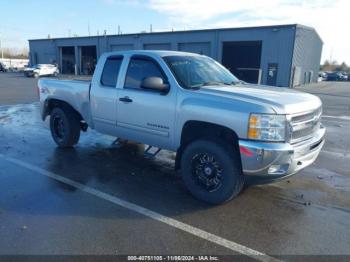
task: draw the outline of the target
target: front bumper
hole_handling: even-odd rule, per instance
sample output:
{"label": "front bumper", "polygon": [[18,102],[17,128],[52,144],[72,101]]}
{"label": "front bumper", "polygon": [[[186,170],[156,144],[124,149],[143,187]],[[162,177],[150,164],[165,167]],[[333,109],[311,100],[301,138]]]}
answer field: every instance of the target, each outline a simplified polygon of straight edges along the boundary
{"label": "front bumper", "polygon": [[243,173],[247,176],[254,177],[259,179],[274,180],[284,178],[294,174],[313,163],[319,154],[325,142],[324,138],[326,130],[322,125],[318,132],[309,140],[292,145],[288,143],[271,143],[254,141],[242,140],[239,141]]}

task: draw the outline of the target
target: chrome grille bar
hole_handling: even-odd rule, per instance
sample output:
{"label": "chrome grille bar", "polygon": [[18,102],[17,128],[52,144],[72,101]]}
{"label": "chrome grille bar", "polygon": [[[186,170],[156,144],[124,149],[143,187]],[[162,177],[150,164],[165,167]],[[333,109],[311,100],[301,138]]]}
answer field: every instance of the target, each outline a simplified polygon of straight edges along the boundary
{"label": "chrome grille bar", "polygon": [[291,137],[290,142],[293,144],[312,138],[313,135],[319,130],[320,126],[320,121],[322,113],[322,109],[321,107],[317,109],[310,112],[305,113],[292,116],[290,124],[291,124]]}

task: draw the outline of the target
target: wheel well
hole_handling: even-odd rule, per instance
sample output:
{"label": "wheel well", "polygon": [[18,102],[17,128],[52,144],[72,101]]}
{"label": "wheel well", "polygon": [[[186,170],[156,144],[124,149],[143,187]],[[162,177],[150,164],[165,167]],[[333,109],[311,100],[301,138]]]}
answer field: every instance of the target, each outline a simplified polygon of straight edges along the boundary
{"label": "wheel well", "polygon": [[43,118],[44,120],[46,117],[46,116],[50,115],[53,109],[57,107],[64,109],[64,108],[68,108],[75,112],[80,122],[81,120],[82,122],[83,118],[79,112],[74,109],[71,105],[64,101],[56,99],[49,99],[49,100],[45,102],[45,108]]}
{"label": "wheel well", "polygon": [[207,138],[213,141],[222,141],[227,143],[233,150],[237,150],[238,153],[239,151],[238,135],[231,129],[227,128],[227,127],[215,124],[199,121],[189,121],[185,123],[185,124],[182,130],[181,139],[181,145],[177,152],[176,159],[175,167],[177,170],[180,169],[180,161],[182,153],[185,147],[193,141],[197,139]]}

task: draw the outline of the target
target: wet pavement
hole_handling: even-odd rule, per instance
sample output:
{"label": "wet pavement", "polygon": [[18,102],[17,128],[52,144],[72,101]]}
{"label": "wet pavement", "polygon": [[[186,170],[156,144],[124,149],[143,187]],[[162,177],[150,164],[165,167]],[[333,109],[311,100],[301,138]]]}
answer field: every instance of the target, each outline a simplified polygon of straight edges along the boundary
{"label": "wet pavement", "polygon": [[[167,217],[241,245],[273,256],[286,255],[317,255],[328,254],[339,255],[350,254],[350,140],[349,136],[350,116],[350,83],[328,83],[321,87],[311,86],[303,90],[319,95],[325,104],[323,123],[327,128],[327,142],[316,163],[291,178],[274,184],[249,187],[233,201],[221,206],[211,206],[196,200],[187,192],[179,176],[174,170],[174,153],[164,151],[154,160],[143,157],[143,145],[130,143],[120,148],[112,146],[114,138],[91,131],[82,134],[79,144],[73,149],[66,150],[58,149],[51,138],[47,122],[42,122],[39,116],[38,105],[29,99],[26,105],[20,98],[17,104],[0,106],[0,175],[0,254],[211,254],[220,255],[237,253],[221,245],[202,239],[194,233],[189,233],[118,205],[66,183],[60,182],[44,175],[44,171],[48,171],[102,193],[137,205]],[[9,161],[5,158],[19,160],[23,165]],[[26,168],[25,163],[34,168]]]}

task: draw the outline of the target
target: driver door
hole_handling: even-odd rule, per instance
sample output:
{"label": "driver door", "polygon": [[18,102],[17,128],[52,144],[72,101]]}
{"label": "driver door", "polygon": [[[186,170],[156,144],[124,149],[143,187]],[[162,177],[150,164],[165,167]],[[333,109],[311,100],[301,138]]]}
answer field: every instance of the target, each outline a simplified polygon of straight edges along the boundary
{"label": "driver door", "polygon": [[170,87],[170,91],[166,94],[151,90],[142,88],[141,83],[145,78],[152,77],[158,77],[162,78],[164,83],[168,83],[168,79],[164,71],[156,60],[148,56],[138,56],[131,56],[125,78],[124,87],[118,90],[117,107],[117,132],[120,137],[127,139],[162,148],[169,148],[172,143],[174,131],[175,112],[176,104],[176,89]]}

